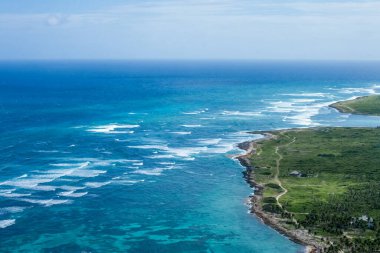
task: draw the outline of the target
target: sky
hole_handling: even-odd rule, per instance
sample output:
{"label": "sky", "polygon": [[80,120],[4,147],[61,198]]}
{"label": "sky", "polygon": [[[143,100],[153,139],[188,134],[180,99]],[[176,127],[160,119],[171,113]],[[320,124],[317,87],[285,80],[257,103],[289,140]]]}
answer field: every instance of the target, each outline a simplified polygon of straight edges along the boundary
{"label": "sky", "polygon": [[121,0],[0,0],[0,60],[40,59],[209,59],[282,60],[380,60],[380,0],[375,1],[359,0],[354,1],[340,0],[261,0]]}

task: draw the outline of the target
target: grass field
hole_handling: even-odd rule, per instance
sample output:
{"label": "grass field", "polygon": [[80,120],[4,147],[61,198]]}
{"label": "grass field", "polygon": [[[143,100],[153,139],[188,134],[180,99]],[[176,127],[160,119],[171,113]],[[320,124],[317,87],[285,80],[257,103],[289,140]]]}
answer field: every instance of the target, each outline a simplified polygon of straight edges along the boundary
{"label": "grass field", "polygon": [[373,95],[371,96],[361,97],[351,100],[343,101],[335,103],[331,105],[330,106],[344,113],[362,114],[371,115],[380,115],[380,95]]}
{"label": "grass field", "polygon": [[[251,161],[255,168],[251,177],[258,183],[264,186],[261,204],[264,210],[279,213],[288,212],[296,219],[295,226],[301,226],[318,235],[331,237],[338,241],[344,238],[357,238],[353,248],[357,247],[362,252],[369,252],[374,249],[359,248],[369,244],[366,240],[378,240],[375,247],[380,247],[380,232],[379,228],[380,212],[380,128],[317,128],[313,129],[298,129],[269,132],[276,137],[272,139],[259,141],[256,153],[251,157]],[[369,219],[367,223],[361,220],[363,216]],[[296,171],[296,175],[289,174]]]}

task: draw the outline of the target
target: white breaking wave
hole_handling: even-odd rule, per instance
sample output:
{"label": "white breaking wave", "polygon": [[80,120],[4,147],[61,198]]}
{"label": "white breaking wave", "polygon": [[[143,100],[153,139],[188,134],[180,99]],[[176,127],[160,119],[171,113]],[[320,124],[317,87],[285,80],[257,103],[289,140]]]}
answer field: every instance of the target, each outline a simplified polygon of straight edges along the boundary
{"label": "white breaking wave", "polygon": [[[129,146],[129,148],[146,149],[160,150],[161,152],[156,151],[152,152],[157,154],[145,157],[152,159],[166,159],[179,158],[183,160],[194,160],[193,156],[198,154],[207,152],[212,153],[218,153],[227,152],[233,149],[234,145],[231,143],[219,143],[223,140],[220,138],[215,138],[211,139],[200,139],[196,140],[199,146],[191,147],[170,147],[166,145],[145,145]],[[235,143],[241,139],[235,139],[231,141]],[[249,135],[246,132],[245,135]]]}
{"label": "white breaking wave", "polygon": [[288,121],[292,124],[308,126],[315,126],[319,125],[318,123],[314,122],[313,123],[312,117],[318,115],[321,108],[329,106],[329,105],[334,102],[326,102],[324,103],[320,103],[314,104],[310,106],[299,106],[295,108],[297,114],[289,116],[286,116],[283,120]]}
{"label": "white breaking wave", "polygon": [[311,103],[316,101],[316,99],[291,99],[291,102],[296,103]]}
{"label": "white breaking wave", "polygon": [[222,139],[220,138],[217,138],[213,139],[200,139],[198,143],[204,145],[214,145],[219,143]]}
{"label": "white breaking wave", "polygon": [[121,179],[119,180],[113,181],[113,184],[124,185],[132,185],[138,183],[146,181],[144,179],[140,180],[135,180],[125,179]]}
{"label": "white breaking wave", "polygon": [[77,170],[68,175],[68,176],[73,177],[78,177],[87,178],[96,177],[107,172],[108,171],[102,170],[92,170],[87,169],[83,170]]}
{"label": "white breaking wave", "polygon": [[280,94],[286,96],[303,97],[330,97],[331,95],[332,94],[324,93],[289,93],[285,94]]}
{"label": "white breaking wave", "polygon": [[[136,128],[140,127],[140,125],[136,125],[120,124],[110,124],[108,125],[103,125],[94,127],[86,130],[87,131],[89,132],[100,133],[112,134],[129,133],[131,134],[135,132],[133,131],[127,131],[122,129],[127,129]],[[121,130],[121,131],[119,130],[120,128]]]}
{"label": "white breaking wave", "polygon": [[187,158],[183,158],[183,160],[190,161],[192,161],[196,159],[193,157],[185,157]]}
{"label": "white breaking wave", "polygon": [[376,94],[379,92],[377,91],[378,87],[376,86],[372,86],[374,87],[364,88],[346,88],[338,89],[338,92],[344,94],[364,93],[372,94]]}
{"label": "white breaking wave", "polygon": [[0,193],[1,198],[2,197],[10,198],[25,197],[32,195],[29,193],[24,194],[16,193]]}
{"label": "white breaking wave", "polygon": [[338,88],[330,88],[328,89],[336,91],[342,94],[356,94],[360,95],[367,94],[369,95],[378,94],[380,93],[380,85],[373,85],[369,87],[356,87]]}
{"label": "white breaking wave", "polygon": [[125,168],[132,169],[138,169],[140,167],[136,166],[128,166]]}
{"label": "white breaking wave", "polygon": [[21,198],[18,198],[17,200],[26,202],[30,203],[43,205],[45,206],[49,206],[61,204],[68,204],[72,202],[71,200],[66,200],[62,199],[56,200],[58,199],[49,199],[45,200],[39,199]]}
{"label": "white breaking wave", "polygon": [[160,162],[157,164],[166,165],[173,165],[177,163],[173,162]]}
{"label": "white breaking wave", "polygon": [[2,229],[8,227],[12,225],[14,225],[16,220],[14,219],[9,219],[7,220],[0,220],[0,228]]}
{"label": "white breaking wave", "polygon": [[58,153],[61,151],[55,150],[38,150],[34,152],[43,153]]}
{"label": "white breaking wave", "polygon": [[211,153],[224,154],[234,149],[235,149],[235,143],[237,142],[230,142],[232,143],[228,143],[217,145],[214,147],[208,149],[208,152]]}
{"label": "white breaking wave", "polygon": [[[54,180],[58,178],[67,176],[68,177],[82,177],[86,178],[91,177],[95,177],[99,175],[100,174],[106,173],[106,171],[102,170],[96,170],[88,169],[89,166],[90,168],[91,162],[87,161],[86,162],[77,164],[76,164],[70,164],[75,166],[70,168],[64,169],[56,169],[44,171],[38,171],[42,174],[34,176],[35,177],[42,178],[46,178]],[[65,164],[55,164],[55,166],[65,167],[69,167],[71,165],[67,164],[63,163]],[[97,164],[94,163],[94,165],[107,165],[110,163],[101,164],[103,163]]]}
{"label": "white breaking wave", "polygon": [[37,191],[55,191],[56,187],[57,186],[43,185],[38,185],[30,189]]}
{"label": "white breaking wave", "polygon": [[72,192],[79,190],[85,189],[85,187],[71,186],[64,185],[62,186],[57,186],[57,189],[61,189],[67,191],[74,191]]}
{"label": "white breaking wave", "polygon": [[130,112],[127,114],[132,115],[138,115],[136,114],[148,115],[148,113],[140,112],[138,113],[134,112]]}
{"label": "white breaking wave", "polygon": [[189,131],[179,131],[175,132],[169,132],[173,134],[184,135],[189,135],[193,132]]}
{"label": "white breaking wave", "polygon": [[187,128],[195,128],[202,127],[202,125],[198,124],[183,124],[185,125],[180,125]]}
{"label": "white breaking wave", "polygon": [[176,158],[172,155],[153,155],[151,156],[147,156],[147,158],[154,159],[165,159]]}
{"label": "white breaking wave", "polygon": [[11,193],[15,191],[17,189],[14,188],[12,189],[2,189],[1,188],[0,193]]}
{"label": "white breaking wave", "polygon": [[[41,171],[35,171],[35,174],[31,174],[29,175],[25,174],[19,177],[14,178],[0,183],[0,185],[13,186],[19,188],[32,190],[37,191],[53,191],[59,188],[63,189],[63,187],[70,188],[69,186],[59,186],[45,185],[63,177],[72,177],[87,178],[96,177],[107,172],[108,171],[102,170],[97,170],[88,168],[91,166],[98,165],[109,165],[109,162],[105,163],[103,161],[99,161],[92,163],[87,161],[83,163],[63,163],[51,164],[52,166],[61,168]],[[31,194],[12,193],[14,192],[1,191],[0,196],[12,198],[13,197],[25,197]],[[130,160],[134,162],[139,160]],[[111,160],[115,161],[119,162],[119,160]]]}
{"label": "white breaking wave", "polygon": [[14,186],[16,187],[28,189],[32,189],[38,186],[39,184],[46,183],[53,181],[55,179],[50,178],[42,179],[35,178],[25,179],[19,179],[15,178],[17,179],[10,180],[0,183],[0,185]]}
{"label": "white breaking wave", "polygon": [[84,163],[79,163],[75,164],[71,163],[54,163],[49,165],[52,165],[50,166],[61,167],[69,167],[82,166],[83,164]]}
{"label": "white breaking wave", "polygon": [[230,116],[243,116],[247,117],[260,116],[262,115],[261,112],[249,112],[233,111],[224,111],[220,114]]}
{"label": "white breaking wave", "polygon": [[326,107],[332,103],[333,101],[321,103],[310,103],[304,104],[307,102],[304,100],[292,100],[292,102],[286,101],[280,101],[270,102],[271,106],[268,107],[268,110],[272,112],[287,113],[283,120],[292,124],[306,126],[316,126],[320,124],[313,122],[312,117],[318,115],[321,108]]}
{"label": "white breaking wave", "polygon": [[157,169],[147,170],[140,170],[133,172],[137,174],[151,175],[158,176],[162,174],[163,169],[155,168]]}
{"label": "white breaking wave", "polygon": [[174,166],[170,166],[162,168],[158,168],[143,170],[137,170],[133,173],[139,174],[150,175],[157,176],[161,175],[163,171],[168,170],[174,169]]}
{"label": "white breaking wave", "polygon": [[118,142],[129,142],[129,140],[120,139],[116,138],[115,141]]}
{"label": "white breaking wave", "polygon": [[295,104],[294,102],[282,101],[278,101],[274,102],[270,102],[271,106],[267,108],[272,112],[286,113],[291,112],[295,110],[294,104]]}
{"label": "white breaking wave", "polygon": [[129,148],[142,149],[151,149],[164,150],[168,150],[168,149],[167,145],[137,145],[135,146],[128,146]]}
{"label": "white breaking wave", "polygon": [[[313,121],[312,121],[310,117],[315,115],[316,114],[311,114],[306,112],[304,113],[293,116],[288,116],[284,118],[284,121],[288,121],[293,124],[300,125],[304,125],[308,126],[313,125]],[[315,126],[316,124],[316,123],[314,124]]]}
{"label": "white breaking wave", "polygon": [[89,158],[73,158],[70,160],[77,161],[86,161],[91,162],[94,166],[98,166],[107,165],[114,163],[127,163],[138,162],[141,160],[133,159],[107,159]]}
{"label": "white breaking wave", "polygon": [[172,154],[178,157],[189,157],[192,155],[198,154],[203,151],[206,151],[207,149],[207,147],[183,147],[179,148],[168,148],[167,152]]}
{"label": "white breaking wave", "polygon": [[9,213],[19,213],[25,210],[26,208],[27,207],[14,206],[10,206],[12,207],[8,207],[0,208],[0,215],[6,214]]}
{"label": "white breaking wave", "polygon": [[206,112],[206,110],[198,110],[198,111],[184,112],[181,114],[190,115],[195,115],[200,114]]}
{"label": "white breaking wave", "polygon": [[80,192],[69,191],[65,192],[62,192],[57,195],[67,197],[72,197],[76,198],[81,197],[87,194],[89,192]]}
{"label": "white breaking wave", "polygon": [[108,182],[87,182],[86,181],[85,186],[92,188],[97,188],[107,185],[111,183],[111,181],[106,181]]}

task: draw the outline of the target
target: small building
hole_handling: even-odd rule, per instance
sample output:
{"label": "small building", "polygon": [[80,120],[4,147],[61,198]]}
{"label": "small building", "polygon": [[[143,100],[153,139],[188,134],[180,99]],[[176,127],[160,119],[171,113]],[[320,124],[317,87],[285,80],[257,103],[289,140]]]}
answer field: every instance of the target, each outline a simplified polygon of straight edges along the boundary
{"label": "small building", "polygon": [[302,173],[298,171],[295,170],[293,171],[289,174],[291,176],[298,177],[302,176]]}
{"label": "small building", "polygon": [[373,218],[366,215],[363,215],[357,219],[360,221],[362,221],[367,223],[368,228],[372,229],[373,227],[374,229],[374,220]]}

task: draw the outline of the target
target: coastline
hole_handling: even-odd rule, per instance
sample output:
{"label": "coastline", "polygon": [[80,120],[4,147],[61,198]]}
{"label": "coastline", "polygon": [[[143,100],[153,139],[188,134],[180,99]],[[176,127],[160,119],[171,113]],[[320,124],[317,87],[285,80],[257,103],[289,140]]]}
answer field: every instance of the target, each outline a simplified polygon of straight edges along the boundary
{"label": "coastline", "polygon": [[262,197],[264,186],[257,183],[254,179],[254,168],[250,161],[250,157],[256,152],[257,146],[257,142],[274,138],[275,136],[267,132],[251,132],[254,133],[259,133],[263,135],[263,137],[252,141],[248,141],[238,144],[239,148],[246,151],[246,153],[240,155],[234,156],[246,170],[243,173],[246,181],[254,191],[254,194],[249,197],[250,209],[250,213],[254,214],[258,218],[265,224],[272,228],[292,241],[298,244],[305,246],[305,253],[316,253],[321,251],[326,245],[321,242],[319,238],[308,233],[308,231],[304,229],[288,229],[281,225],[282,218],[277,215],[265,212],[259,204]]}
{"label": "coastline", "polygon": [[[353,114],[362,115],[366,115],[365,113],[361,113],[355,112],[352,108],[344,106],[343,108],[342,104],[341,106],[342,102],[346,102],[344,101],[340,101],[333,103],[328,106],[329,107],[333,109],[334,109],[340,113],[345,114]],[[361,97],[356,97],[358,98],[352,99],[355,100]]]}

